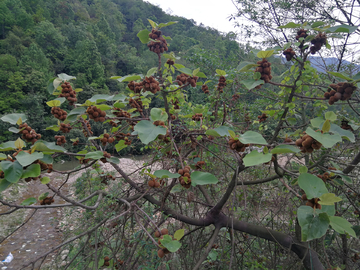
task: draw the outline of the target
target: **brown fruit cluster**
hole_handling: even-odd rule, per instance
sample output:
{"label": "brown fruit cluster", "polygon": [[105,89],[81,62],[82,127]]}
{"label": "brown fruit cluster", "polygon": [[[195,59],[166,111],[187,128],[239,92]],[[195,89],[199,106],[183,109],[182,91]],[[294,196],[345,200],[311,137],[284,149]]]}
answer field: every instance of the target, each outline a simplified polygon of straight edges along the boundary
{"label": "brown fruit cluster", "polygon": [[161,90],[159,84],[159,82],[152,76],[148,77],[145,77],[145,78],[142,83],[145,91],[149,91],[154,94],[159,91]]}
{"label": "brown fruit cluster", "polygon": [[106,158],[111,158],[111,154],[105,151],[103,151],[104,156],[105,157],[100,159],[103,163],[107,163],[108,161],[107,162]]}
{"label": "brown fruit cluster", "polygon": [[172,120],[176,120],[176,115],[174,115],[170,113],[170,116]]}
{"label": "brown fruit cluster", "polygon": [[164,121],[157,120],[156,122],[155,120],[153,124],[156,126],[161,126],[165,128],[167,129],[165,130],[167,130],[165,135],[158,135],[158,138],[162,140],[166,143],[169,143],[170,141],[170,133],[165,124]]}
{"label": "brown fruit cluster", "polygon": [[265,58],[261,60],[263,61],[259,61],[256,63],[260,65],[255,69],[255,72],[260,72],[261,74],[261,75],[260,79],[264,80],[265,83],[267,83],[272,79],[271,70],[271,63],[266,60]]}
{"label": "brown fruit cluster", "polygon": [[60,146],[61,146],[61,145],[66,143],[65,136],[61,135],[55,135],[56,144]]}
{"label": "brown fruit cluster", "polygon": [[136,99],[132,99],[132,97],[129,101],[129,105],[133,108],[136,108],[138,112],[141,112],[139,113],[143,112],[143,106],[142,102],[140,98]]}
{"label": "brown fruit cluster", "polygon": [[104,265],[102,266],[110,266],[110,261],[109,263],[110,259],[108,256],[105,256],[104,259]]}
{"label": "brown fruit cluster", "polygon": [[117,127],[117,123],[111,120],[109,123],[112,127]]}
{"label": "brown fruit cluster", "polygon": [[37,134],[27,123],[22,123],[24,124],[19,125],[19,130],[20,128],[19,134],[22,134],[22,139],[27,140],[25,141],[30,142],[33,144],[39,139],[41,138],[41,134]]}
{"label": "brown fruit cluster", "polygon": [[318,175],[316,176],[323,180],[323,182],[327,183],[325,182],[330,178],[330,174],[327,172],[325,172],[325,173],[321,175]]}
{"label": "brown fruit cluster", "polygon": [[212,247],[212,249],[218,249],[219,247],[219,245],[215,244],[213,244]]}
{"label": "brown fruit cluster", "polygon": [[226,82],[226,78],[224,76],[220,76],[219,79],[217,87],[217,90],[221,93],[223,93],[223,90],[226,85],[227,85]]}
{"label": "brown fruit cluster", "polygon": [[94,120],[96,122],[104,122],[105,120],[106,113],[107,112],[103,111],[95,106],[91,105],[91,106],[87,108],[86,113],[90,114],[89,115],[89,118]]}
{"label": "brown fruit cluster", "polygon": [[40,201],[40,205],[51,205],[54,201],[53,197],[49,196]]}
{"label": "brown fruit cluster", "polygon": [[51,164],[47,164],[47,173],[51,173],[53,170],[53,165]]}
{"label": "brown fruit cluster", "polygon": [[311,54],[314,54],[321,49],[322,46],[326,44],[326,42],[327,38],[325,33],[320,33],[310,42],[314,45],[310,47],[310,50]]}
{"label": "brown fruit cluster", "polygon": [[89,159],[82,158],[79,160],[80,164],[86,164],[91,160]]}
{"label": "brown fruit cluster", "polygon": [[[185,166],[184,169],[179,169],[178,172],[181,176],[179,177],[180,183],[182,186],[188,189],[191,185],[190,170],[191,169],[190,166]],[[185,181],[184,177],[187,177],[187,181]]]}
{"label": "brown fruit cluster", "polygon": [[117,141],[124,140],[125,140],[126,137],[132,135],[129,133],[124,134],[126,133],[117,133],[115,136],[115,137]]}
{"label": "brown fruit cluster", "polygon": [[30,177],[23,179],[27,182],[29,182],[33,180],[34,181],[38,180],[40,178],[38,177]]}
{"label": "brown fruit cluster", "polygon": [[175,63],[173,60],[169,59],[168,59],[166,63],[167,64],[170,66],[174,65]]}
{"label": "brown fruit cluster", "polygon": [[201,120],[203,116],[202,113],[196,113],[196,114],[192,116],[192,120],[196,121],[200,121]]}
{"label": "brown fruit cluster", "polygon": [[64,133],[69,133],[72,128],[70,124],[66,124],[62,123],[60,125],[60,131],[62,131]]}
{"label": "brown fruit cluster", "polygon": [[203,161],[198,161],[195,166],[197,170],[198,168],[199,170],[203,168],[201,167],[205,165],[205,162]]}
{"label": "brown fruit cluster", "polygon": [[124,261],[123,261],[119,259],[118,259],[114,266],[116,270],[117,269],[120,269],[121,265],[125,264],[124,263]]}
{"label": "brown fruit cluster", "polygon": [[[165,228],[160,231],[160,232],[157,230],[154,235],[156,238],[160,238],[158,240],[158,244],[161,245],[161,238],[162,240],[164,235],[168,235],[168,229]],[[166,255],[164,254],[167,254],[171,252],[167,249],[165,248],[163,249],[159,249],[157,253],[160,258],[162,258]]]}
{"label": "brown fruit cluster", "polygon": [[102,176],[101,179],[103,180],[100,182],[106,185],[108,184],[108,180],[113,180],[117,179],[113,176],[109,174],[108,175]]}
{"label": "brown fruit cluster", "polygon": [[[115,111],[112,113],[118,117],[120,117],[131,118],[131,114],[119,108],[114,108]],[[110,122],[111,124],[111,121]]]}
{"label": "brown fruit cluster", "polygon": [[103,138],[99,140],[101,141],[103,146],[104,146],[108,143],[113,143],[115,139],[113,137],[109,137],[111,136],[107,133],[105,133]]}
{"label": "brown fruit cluster", "polygon": [[63,110],[58,107],[52,107],[51,112],[51,114],[53,114],[55,118],[59,119],[59,120],[63,121],[65,120],[67,116],[67,112]]}
{"label": "brown fruit cluster", "polygon": [[318,198],[314,198],[310,200],[308,200],[306,194],[303,194],[302,196],[302,200],[307,200],[306,205],[307,206],[309,206],[315,209],[321,209],[322,207],[322,205],[318,203],[321,200]]}
{"label": "brown fruit cluster", "polygon": [[156,180],[158,179],[153,179],[149,181],[148,184],[149,187],[154,187],[156,188],[160,187],[160,183]]}
{"label": "brown fruit cluster", "polygon": [[250,113],[246,113],[244,118],[245,122],[250,123],[248,122],[252,122],[251,121],[249,114]]}
{"label": "brown fruit cluster", "polygon": [[240,95],[238,94],[234,94],[232,97],[232,101],[237,101],[240,97]]}
{"label": "brown fruit cluster", "polygon": [[72,145],[75,146],[79,144],[79,140],[75,140],[77,141],[74,141]]}
{"label": "brown fruit cluster", "polygon": [[231,149],[236,150],[238,152],[244,152],[247,146],[248,148],[249,144],[244,144],[242,143],[238,140],[236,140],[232,138],[230,138],[228,142],[229,145]]}
{"label": "brown fruit cluster", "polygon": [[290,61],[295,55],[295,51],[293,51],[293,50],[291,47],[287,49],[283,52],[283,55],[285,55],[287,61]]}
{"label": "brown fruit cluster", "polygon": [[135,93],[136,93],[136,94],[141,92],[143,88],[143,83],[141,82],[130,81],[128,84],[129,89]]}
{"label": "brown fruit cluster", "polygon": [[71,84],[68,82],[64,82],[66,83],[61,84],[62,92],[59,96],[60,97],[64,97],[68,100],[70,105],[75,105],[73,104],[77,101],[76,94],[76,93],[72,88]]}
{"label": "brown fruit cluster", "polygon": [[258,116],[258,120],[261,124],[261,122],[265,122],[268,117],[267,116],[265,113],[262,113],[262,115]]}
{"label": "brown fruit cluster", "polygon": [[172,101],[172,103],[174,107],[174,109],[180,109],[179,105],[179,101],[177,99],[174,101]]}
{"label": "brown fruit cluster", "polygon": [[336,102],[340,100],[344,101],[350,99],[352,94],[356,90],[356,86],[350,83],[341,82],[337,84],[330,84],[330,89],[329,87],[328,92],[325,92],[324,97],[329,100],[329,105],[332,105]]}
{"label": "brown fruit cluster", "polygon": [[350,123],[346,120],[342,120],[341,124],[341,128],[345,130],[349,130],[353,131],[352,127],[347,123]]}
{"label": "brown fruit cluster", "polygon": [[301,29],[297,31],[296,41],[297,40],[299,40],[302,36],[304,39],[308,36],[307,34],[307,30]]}
{"label": "brown fruit cluster", "polygon": [[86,127],[89,131],[92,136],[93,132],[91,130],[91,126],[89,122],[89,121],[84,120],[84,122],[81,122],[83,126],[83,133],[85,137],[88,137],[88,134],[84,126],[85,124],[86,126]]}
{"label": "brown fruit cluster", "polygon": [[209,89],[207,85],[205,84],[202,85],[202,90],[205,94],[209,94]]}
{"label": "brown fruit cluster", "polygon": [[150,51],[152,51],[158,54],[165,52],[163,51],[168,51],[167,41],[165,40],[163,36],[161,36],[161,31],[155,29],[151,29],[153,30],[149,33],[149,37],[156,41],[152,41],[147,44],[148,48],[149,46]]}
{"label": "brown fruit cluster", "polygon": [[284,143],[291,143],[292,142],[291,138],[287,137],[286,137],[284,141]]}
{"label": "brown fruit cluster", "polygon": [[301,152],[304,153],[311,153],[314,151],[312,150],[317,150],[321,148],[322,144],[314,139],[310,136],[307,134],[305,134],[299,139],[295,141],[296,146],[300,147]]}

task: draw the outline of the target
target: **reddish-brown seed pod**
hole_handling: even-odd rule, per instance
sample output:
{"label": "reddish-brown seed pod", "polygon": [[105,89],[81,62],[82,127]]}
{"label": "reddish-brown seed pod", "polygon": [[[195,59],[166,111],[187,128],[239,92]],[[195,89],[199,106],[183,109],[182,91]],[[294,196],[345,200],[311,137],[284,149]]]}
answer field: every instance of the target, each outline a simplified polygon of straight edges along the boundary
{"label": "reddish-brown seed pod", "polygon": [[161,230],[161,234],[163,235],[167,235],[168,233],[168,229],[165,228]]}
{"label": "reddish-brown seed pod", "polygon": [[164,251],[161,249],[159,249],[157,253],[159,257],[159,258],[163,258],[165,255]]}
{"label": "reddish-brown seed pod", "polygon": [[151,180],[148,182],[148,186],[150,187],[154,187],[155,185],[155,181]]}
{"label": "reddish-brown seed pod", "polygon": [[158,238],[161,236],[161,233],[158,231],[156,231],[154,235],[157,239]]}

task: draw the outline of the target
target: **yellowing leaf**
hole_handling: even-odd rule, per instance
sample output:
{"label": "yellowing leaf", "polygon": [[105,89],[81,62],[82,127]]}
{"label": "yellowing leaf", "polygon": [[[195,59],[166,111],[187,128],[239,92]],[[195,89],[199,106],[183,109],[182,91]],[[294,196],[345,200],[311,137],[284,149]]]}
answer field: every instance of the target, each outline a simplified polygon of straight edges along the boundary
{"label": "yellowing leaf", "polygon": [[257,53],[257,57],[260,58],[267,58],[273,55],[274,51],[275,50],[268,50],[266,51],[261,51]]}
{"label": "yellowing leaf", "polygon": [[22,149],[25,145],[24,141],[19,138],[15,141],[15,147],[18,149]]}
{"label": "yellowing leaf", "polygon": [[22,119],[20,116],[16,123],[17,125],[21,125],[22,123]]}
{"label": "yellowing leaf", "polygon": [[52,100],[45,103],[50,107],[57,107],[61,105],[61,101],[59,100]]}
{"label": "yellowing leaf", "polygon": [[324,205],[334,205],[334,203],[341,201],[343,200],[335,195],[336,194],[330,193],[326,193],[319,197],[319,200],[320,198],[319,204]]}

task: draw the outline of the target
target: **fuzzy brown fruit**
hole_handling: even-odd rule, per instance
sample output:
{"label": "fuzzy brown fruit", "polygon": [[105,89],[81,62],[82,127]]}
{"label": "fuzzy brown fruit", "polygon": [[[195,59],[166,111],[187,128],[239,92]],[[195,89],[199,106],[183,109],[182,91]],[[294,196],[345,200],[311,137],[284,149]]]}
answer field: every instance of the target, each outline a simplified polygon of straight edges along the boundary
{"label": "fuzzy brown fruit", "polygon": [[168,229],[165,228],[161,230],[161,234],[163,235],[167,235],[168,233]]}
{"label": "fuzzy brown fruit", "polygon": [[155,234],[154,234],[156,238],[159,238],[161,235],[162,234],[158,231],[156,231]]}
{"label": "fuzzy brown fruit", "polygon": [[159,258],[163,258],[165,255],[164,251],[161,249],[159,249],[157,253],[158,253]]}

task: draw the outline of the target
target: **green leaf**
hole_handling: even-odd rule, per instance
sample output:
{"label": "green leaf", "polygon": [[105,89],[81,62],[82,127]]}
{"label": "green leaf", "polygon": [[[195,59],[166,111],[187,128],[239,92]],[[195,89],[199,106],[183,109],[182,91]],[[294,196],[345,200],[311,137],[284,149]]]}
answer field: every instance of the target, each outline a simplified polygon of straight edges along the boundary
{"label": "green leaf", "polygon": [[326,30],[326,32],[337,33],[352,33],[357,30],[358,27],[356,26],[351,26],[343,24],[341,25],[339,25],[331,27]]}
{"label": "green leaf", "polygon": [[139,122],[134,126],[134,131],[138,132],[138,135],[142,143],[147,144],[153,141],[157,138],[158,135],[164,135],[166,134],[166,130],[165,128],[161,126],[157,126],[153,125],[150,121],[144,120],[143,120]]}
{"label": "green leaf", "polygon": [[68,113],[66,120],[72,122],[76,120],[77,120],[78,116],[79,116],[85,113],[87,108],[85,107],[79,107],[75,108]]}
{"label": "green leaf", "polygon": [[160,23],[157,27],[158,29],[168,26],[178,23],[178,21],[173,21],[165,23]]}
{"label": "green leaf", "polygon": [[331,125],[330,132],[337,134],[343,138],[345,138],[352,142],[355,142],[355,136],[351,131],[342,129],[341,127],[337,125],[332,123]]}
{"label": "green leaf", "polygon": [[216,131],[214,129],[210,129],[208,130],[207,130],[205,134],[211,136],[216,137],[220,137],[220,134]]}
{"label": "green leaf", "polygon": [[55,125],[47,127],[46,128],[45,130],[51,130],[56,131],[56,132],[60,130],[60,127],[58,125]]}
{"label": "green leaf", "polygon": [[152,27],[153,28],[157,28],[158,24],[155,22],[149,19],[148,20],[149,22]]}
{"label": "green leaf", "polygon": [[10,141],[0,144],[0,151],[8,151],[16,149],[15,145],[15,141]]}
{"label": "green leaf", "polygon": [[325,213],[329,216],[334,216],[336,212],[335,209],[335,205],[322,205],[322,208],[320,209],[316,209],[316,213],[320,214],[321,213]]}
{"label": "green leaf", "polygon": [[167,170],[158,170],[154,172],[154,175],[159,178],[176,178],[180,177],[180,174],[176,173],[172,173]]}
{"label": "green leaf", "polygon": [[137,36],[139,39],[141,43],[146,44],[150,41],[149,34],[151,32],[146,29],[139,31],[137,35]]}
{"label": "green leaf", "polygon": [[182,67],[184,68],[179,68],[178,71],[188,75],[191,76],[192,76],[192,70],[188,68]]}
{"label": "green leaf", "polygon": [[30,198],[26,199],[20,203],[22,204],[20,205],[28,206],[26,205],[31,205],[37,202],[37,199],[32,197]]}
{"label": "green leaf", "polygon": [[0,153],[0,160],[6,160],[7,158],[8,157],[4,154]]}
{"label": "green leaf", "polygon": [[325,24],[325,22],[319,21],[315,22],[311,25],[312,28],[316,28]]}
{"label": "green leaf", "polygon": [[75,76],[71,76],[64,73],[60,73],[62,74],[58,74],[58,78],[62,80],[63,81],[69,81],[73,79],[77,79],[76,78]]}
{"label": "green leaf", "polygon": [[260,58],[267,58],[272,56],[274,52],[274,50],[268,50],[266,51],[261,51],[257,53],[257,57]]}
{"label": "green leaf", "polygon": [[111,163],[118,164],[120,163],[120,159],[116,157],[112,156],[111,158],[106,158],[107,161]]}
{"label": "green leaf", "polygon": [[156,121],[165,121],[163,122],[167,121],[168,117],[168,114],[163,110],[159,108],[152,108],[150,112],[150,118],[153,122]]}
{"label": "green leaf", "polygon": [[259,80],[261,77],[261,73],[259,72],[255,72],[253,76],[254,81],[255,80]]}
{"label": "green leaf", "polygon": [[318,198],[320,199],[319,204],[324,205],[333,205],[337,202],[342,201],[342,199],[338,197],[333,193],[326,193],[322,195]]}
{"label": "green leaf", "polygon": [[232,127],[224,126],[220,126],[220,127],[213,129],[221,136],[230,136],[229,130],[233,131],[233,128]]}
{"label": "green leaf", "polygon": [[334,72],[328,71],[326,72],[336,77],[347,80],[347,81],[351,81],[352,79],[349,77],[341,73],[337,72]]}
{"label": "green leaf", "polygon": [[248,131],[243,134],[239,136],[239,139],[241,143],[246,144],[267,144],[266,140],[265,140],[261,134],[253,131]]}
{"label": "green leaf", "polygon": [[242,62],[238,65],[237,69],[240,73],[241,72],[249,71],[251,68],[259,66],[258,64],[253,64],[255,63],[244,61],[246,62]]}
{"label": "green leaf", "polygon": [[53,93],[55,89],[54,85],[53,84],[53,80],[54,82],[55,78],[53,78],[49,80],[48,83],[47,90],[50,95],[53,94]]}
{"label": "green leaf", "polygon": [[8,181],[5,179],[0,179],[0,193],[8,188],[12,183]]}
{"label": "green leaf", "polygon": [[301,227],[301,237],[303,242],[308,241],[322,237],[326,232],[328,228],[330,221],[329,216],[325,213],[320,213],[318,216],[314,211],[314,209],[308,206],[299,206],[297,213],[298,220]]}
{"label": "green leaf", "polygon": [[331,216],[330,218],[329,216],[330,222],[330,226],[336,231],[341,234],[344,234],[345,232],[352,236],[356,238],[356,234],[352,227],[351,223],[350,223],[345,219],[341,217],[335,216]]}
{"label": "green leaf", "polygon": [[175,193],[180,192],[185,189],[179,184],[175,185],[171,190],[170,193]]}
{"label": "green leaf", "polygon": [[44,199],[48,196],[49,192],[44,192],[46,193],[41,193],[43,194],[39,195],[38,200],[40,201]]}
{"label": "green leaf", "polygon": [[47,184],[52,180],[48,177],[42,177],[40,181],[41,181],[42,184]]}
{"label": "green leaf", "polygon": [[221,76],[225,76],[226,75],[226,71],[218,69],[216,69],[216,73]]}
{"label": "green leaf", "polygon": [[176,240],[172,240],[172,239],[169,235],[165,235],[164,234],[163,239],[160,240],[161,244],[171,252],[175,252],[180,249],[181,245],[181,243],[180,242]]}
{"label": "green leaf", "polygon": [[154,68],[149,69],[146,75],[146,77],[149,77],[156,73],[158,69],[157,67],[152,67]]}
{"label": "green leaf", "polygon": [[174,238],[177,240],[181,240],[181,239],[184,235],[184,229],[181,229],[177,230],[174,234]]}
{"label": "green leaf", "polygon": [[73,90],[77,93],[84,91],[83,90],[82,88],[81,88],[77,88]]}
{"label": "green leaf", "polygon": [[197,75],[200,70],[200,68],[196,68],[198,69],[193,70],[192,75],[193,77]]}
{"label": "green leaf", "polygon": [[310,121],[312,126],[315,128],[319,128],[322,123],[323,125],[324,120],[325,121],[322,117],[319,117],[315,118],[310,120],[312,121]]}
{"label": "green leaf", "polygon": [[88,158],[96,160],[100,159],[104,157],[104,153],[101,151],[93,151],[95,152],[90,152],[85,155],[85,159],[90,159]]}
{"label": "green leaf", "polygon": [[16,148],[19,149],[23,149],[21,148],[25,147],[25,142],[19,138],[14,142],[16,143],[14,143]]}
{"label": "green leaf", "polygon": [[196,76],[198,76],[200,78],[207,78],[207,76],[202,72],[198,72]]}
{"label": "green leaf", "polygon": [[337,120],[337,116],[333,111],[329,111],[325,113],[325,119],[333,122]]}
{"label": "green leaf", "polygon": [[280,145],[271,150],[271,154],[278,154],[293,153],[297,153],[301,151],[298,148],[291,145]]}
{"label": "green leaf", "polygon": [[305,166],[301,166],[299,169],[299,173],[301,174],[306,173],[308,172],[308,168]]}
{"label": "green leaf", "polygon": [[192,186],[201,185],[211,184],[215,184],[218,183],[218,179],[212,174],[207,172],[194,171],[196,172],[191,173],[191,182]]}
{"label": "green leaf", "polygon": [[332,148],[337,142],[341,142],[342,140],[342,138],[337,134],[333,135],[327,134],[321,134],[320,132],[316,132],[312,129],[309,126],[306,130],[306,133],[322,144],[325,148]]}
{"label": "green leaf", "polygon": [[36,151],[44,152],[47,154],[58,152],[66,152],[66,150],[62,147],[57,145],[53,142],[47,142],[42,140],[38,140],[31,148],[32,149],[36,148]]}
{"label": "green leaf", "polygon": [[105,101],[109,101],[113,100],[114,96],[114,95],[98,94],[97,94],[93,96],[89,99],[87,99],[91,102],[100,103]]}
{"label": "green leaf", "polygon": [[245,167],[248,167],[257,165],[269,162],[271,160],[272,156],[273,155],[269,153],[265,154],[260,153],[256,150],[255,150],[248,154],[247,154],[243,160]]}
{"label": "green leaf", "polygon": [[250,90],[254,88],[259,85],[266,83],[262,80],[246,79],[248,80],[244,80],[240,81],[243,85],[244,84],[247,89]]}
{"label": "green leaf", "polygon": [[281,29],[284,28],[297,28],[301,26],[301,24],[297,24],[293,22],[290,22],[285,25],[277,27]]}
{"label": "green leaf", "polygon": [[120,82],[127,82],[134,81],[142,79],[143,76],[141,75],[128,75],[123,77],[117,80]]}
{"label": "green leaf", "polygon": [[16,157],[16,158],[20,164],[24,167],[29,165],[33,163],[35,161],[39,159],[42,159],[44,155],[45,154],[41,153],[35,152],[37,153],[30,154],[24,151],[20,151]]}
{"label": "green leaf", "polygon": [[330,131],[330,129],[331,125],[329,120],[326,120],[323,125],[322,128],[322,132],[324,132],[325,133]]}
{"label": "green leaf", "polygon": [[22,172],[21,178],[36,177],[38,177],[41,173],[41,168],[40,164],[33,164],[29,166]]}
{"label": "green leaf", "polygon": [[125,140],[120,140],[115,146],[117,152],[119,152],[123,149],[127,147],[128,145],[125,144]]}
{"label": "green leaf", "polygon": [[97,108],[103,111],[110,110],[112,107],[106,104],[99,104],[95,106],[97,107]]}
{"label": "green leaf", "polygon": [[5,115],[0,118],[2,121],[7,122],[13,125],[17,124],[17,122],[21,117],[22,122],[25,122],[27,120],[27,116],[25,114],[19,113],[12,113],[14,114],[9,114]]}
{"label": "green leaf", "polygon": [[329,192],[328,191],[324,182],[318,177],[308,173],[301,173],[298,179],[298,183],[301,189],[305,191],[306,195],[309,200],[313,198],[318,198],[324,194]]}
{"label": "green leaf", "polygon": [[8,181],[12,183],[15,183],[20,179],[23,172],[23,168],[18,161],[13,162],[9,161],[2,161],[0,164],[5,176],[4,178]]}
{"label": "green leaf", "polygon": [[7,130],[16,134],[20,132],[20,129],[14,128],[16,127],[11,127]]}
{"label": "green leaf", "polygon": [[235,133],[234,131],[230,130],[228,130],[229,135],[230,133],[231,138],[233,138],[235,140],[239,139],[238,138]]}

